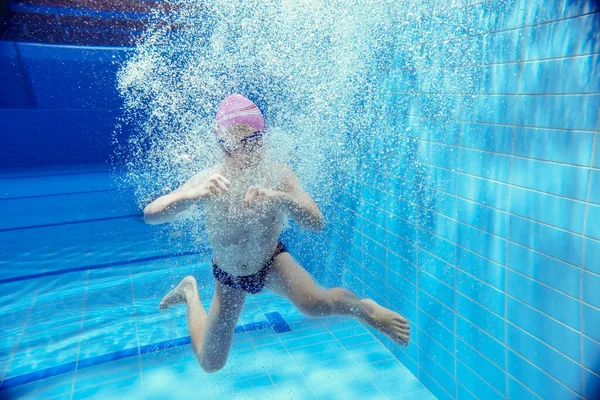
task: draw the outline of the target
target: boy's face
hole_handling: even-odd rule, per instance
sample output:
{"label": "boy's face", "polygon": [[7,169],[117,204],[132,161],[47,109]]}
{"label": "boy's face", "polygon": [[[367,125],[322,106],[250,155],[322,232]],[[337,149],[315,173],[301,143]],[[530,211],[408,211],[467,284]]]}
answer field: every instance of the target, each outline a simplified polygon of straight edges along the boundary
{"label": "boy's face", "polygon": [[262,148],[262,132],[256,132],[254,128],[244,124],[239,124],[231,126],[220,131],[220,137],[219,142],[226,156],[229,157],[243,158],[248,160],[258,155],[258,154]]}

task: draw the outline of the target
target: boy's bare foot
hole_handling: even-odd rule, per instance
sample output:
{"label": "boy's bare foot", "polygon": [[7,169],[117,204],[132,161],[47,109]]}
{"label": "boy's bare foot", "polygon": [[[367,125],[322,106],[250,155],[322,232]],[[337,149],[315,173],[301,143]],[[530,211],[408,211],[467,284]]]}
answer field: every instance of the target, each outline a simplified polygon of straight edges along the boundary
{"label": "boy's bare foot", "polygon": [[194,277],[190,276],[186,276],[178,285],[178,286],[164,296],[162,300],[159,305],[159,309],[166,309],[171,306],[177,304],[182,303],[186,301],[186,297],[185,293],[191,290],[196,290],[196,281]]}
{"label": "boy's bare foot", "polygon": [[374,328],[379,330],[387,335],[395,341],[404,346],[407,346],[410,339],[410,327],[407,320],[399,314],[386,308],[381,306],[371,299],[360,300],[366,307],[369,313],[370,320],[366,321]]}

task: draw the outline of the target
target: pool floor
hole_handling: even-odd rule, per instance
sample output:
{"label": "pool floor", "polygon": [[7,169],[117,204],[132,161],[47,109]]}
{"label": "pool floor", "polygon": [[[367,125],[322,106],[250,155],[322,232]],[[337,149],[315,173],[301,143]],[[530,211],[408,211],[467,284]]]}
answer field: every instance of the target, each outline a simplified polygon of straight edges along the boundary
{"label": "pool floor", "polygon": [[122,399],[242,399],[346,399],[361,398],[435,399],[418,380],[399,362],[371,331],[352,319],[336,318],[312,319],[304,317],[288,301],[268,292],[248,297],[237,328],[229,359],[225,368],[214,374],[205,374],[196,361],[189,343],[184,305],[160,312],[157,306],[164,293],[187,274],[197,277],[202,303],[208,308],[215,287],[209,266],[193,254],[194,242],[183,237],[173,241],[163,240],[161,231],[140,222],[139,210],[132,206],[131,192],[115,186],[108,173],[101,170],[72,171],[64,169],[45,174],[39,171],[0,174],[0,255],[0,292],[0,328],[6,337],[0,344],[0,399],[51,399],[115,398]]}

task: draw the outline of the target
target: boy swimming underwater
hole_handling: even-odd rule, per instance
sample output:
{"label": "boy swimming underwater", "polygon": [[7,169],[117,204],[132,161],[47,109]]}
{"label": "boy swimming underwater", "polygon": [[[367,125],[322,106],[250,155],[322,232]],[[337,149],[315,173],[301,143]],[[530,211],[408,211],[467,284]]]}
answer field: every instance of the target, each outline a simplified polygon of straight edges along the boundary
{"label": "boy swimming underwater", "polygon": [[225,156],[224,162],[196,175],[175,191],[159,198],[144,208],[144,220],[150,224],[160,224],[174,220],[179,213],[194,205],[203,206],[206,211],[206,225],[213,256],[213,274],[216,279],[216,288],[209,312],[202,306],[194,278],[190,276],[183,278],[179,285],[162,299],[159,308],[165,309],[175,304],[186,302],[188,309],[188,325],[194,351],[201,366],[207,372],[215,372],[224,367],[231,345],[236,324],[242,310],[246,295],[259,293],[264,287],[290,300],[305,316],[316,317],[338,315],[351,316],[381,331],[400,344],[407,345],[410,338],[410,326],[405,318],[369,299],[360,300],[350,291],[340,287],[325,290],[316,285],[308,273],[294,261],[279,238],[287,216],[304,228],[317,231],[324,227],[324,218],[315,202],[301,187],[297,178],[289,167],[267,162],[263,145],[264,119],[262,113],[254,103],[240,95],[231,95],[222,102],[217,112],[217,136]]}

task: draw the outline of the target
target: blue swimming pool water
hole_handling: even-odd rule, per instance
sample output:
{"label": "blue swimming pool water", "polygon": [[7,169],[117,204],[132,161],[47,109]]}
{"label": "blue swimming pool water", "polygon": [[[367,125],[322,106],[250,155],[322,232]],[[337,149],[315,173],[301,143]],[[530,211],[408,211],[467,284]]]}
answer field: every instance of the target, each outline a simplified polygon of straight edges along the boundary
{"label": "blue swimming pool water", "polygon": [[311,320],[299,314],[290,303],[269,293],[248,298],[237,328],[231,356],[226,368],[218,374],[206,375],[199,366],[189,344],[185,306],[161,312],[157,306],[163,294],[184,275],[193,274],[198,280],[200,293],[205,307],[209,307],[215,284],[208,265],[189,237],[180,235],[170,241],[156,228],[142,223],[139,210],[134,207],[130,191],[115,186],[116,176],[104,167],[80,167],[6,172],[0,175],[0,248],[3,273],[1,279],[0,322],[4,337],[0,345],[1,395],[10,398],[51,398],[55,399],[110,398],[153,399],[176,398],[299,398],[346,399],[354,395],[369,398],[434,399],[423,386],[367,328],[352,320],[334,318]]}
{"label": "blue swimming pool water", "polygon": [[[409,318],[414,338],[405,350],[370,332],[383,346],[365,353],[391,354],[439,399],[593,399],[600,387],[600,54],[600,3],[595,0],[485,0],[397,1],[402,17],[394,32],[393,54],[368,81],[385,97],[383,128],[360,130],[359,170],[336,177],[343,185],[332,197],[328,235],[301,234],[297,236],[309,251],[294,254],[325,287],[343,285],[362,297],[371,297]],[[0,266],[1,348],[2,384],[24,383],[0,392],[32,398],[77,394],[98,395],[143,388],[143,395],[167,396],[161,389],[196,392],[195,365],[184,345],[149,354],[154,345],[185,336],[182,310],[160,315],[154,307],[166,289],[188,271],[202,272],[204,248],[199,248],[186,236],[143,225],[130,189],[118,185],[105,166],[115,152],[114,138],[122,142],[136,133],[133,126],[118,125],[124,103],[117,89],[117,70],[136,50],[122,47],[84,47],[77,44],[111,44],[112,26],[84,11],[76,29],[90,31],[89,22],[105,26],[99,41],[75,42],[59,16],[41,30],[37,13],[73,11],[44,7],[27,0],[10,12],[29,13],[0,45]],[[222,386],[246,388],[266,382],[305,395],[329,398],[325,388],[374,390],[367,379],[356,380],[348,369],[312,367],[325,358],[350,362],[376,385],[373,397],[389,395],[391,375],[403,377],[406,371],[392,358],[389,373],[375,372],[338,340],[329,319],[317,327],[284,304],[265,296],[249,307],[241,323],[257,329],[237,336],[239,340],[256,350],[252,356],[269,355],[262,365],[267,375],[250,377],[242,371],[229,373],[223,381],[197,376],[218,397]],[[262,336],[274,341],[296,372],[276,375],[284,366],[269,367],[272,353],[260,352]],[[266,317],[278,312],[292,331],[276,333]],[[288,349],[284,339],[296,334],[303,345]],[[348,327],[349,341],[361,343],[356,334]],[[329,370],[332,385],[320,385]],[[397,388],[411,390],[412,379]],[[25,382],[62,371],[61,375]],[[149,374],[149,362],[160,372]],[[107,363],[116,354],[123,359]]]}

